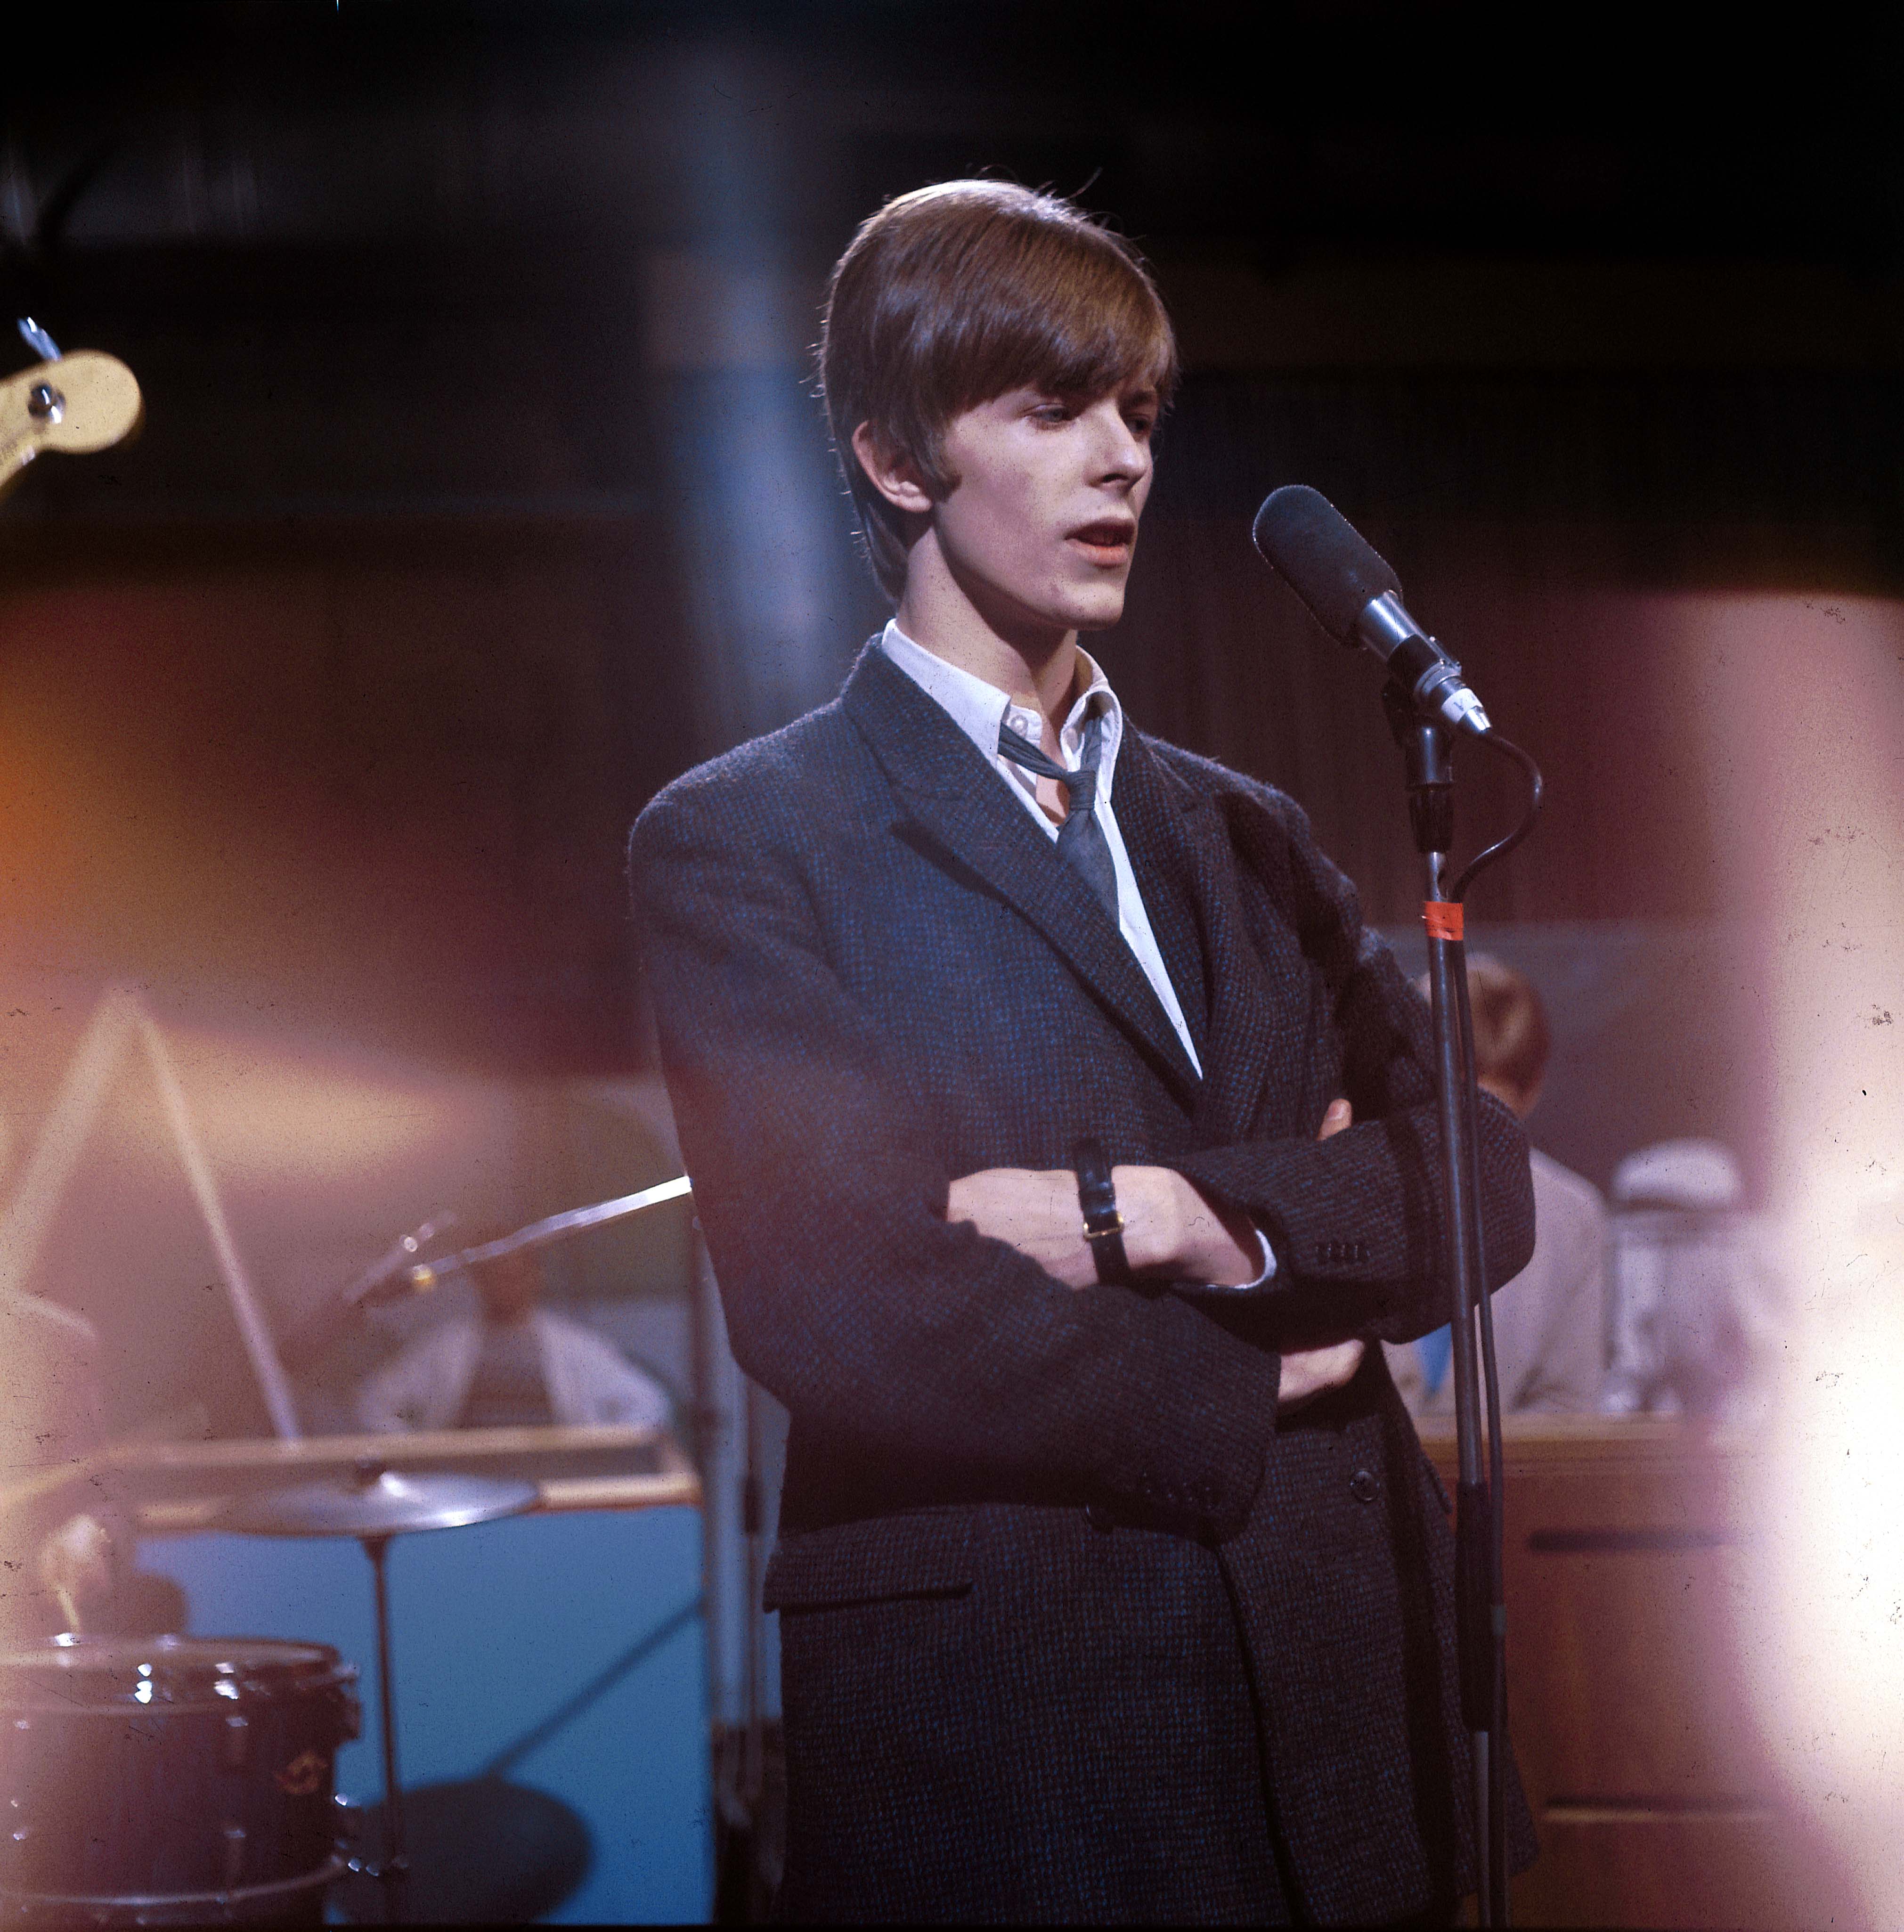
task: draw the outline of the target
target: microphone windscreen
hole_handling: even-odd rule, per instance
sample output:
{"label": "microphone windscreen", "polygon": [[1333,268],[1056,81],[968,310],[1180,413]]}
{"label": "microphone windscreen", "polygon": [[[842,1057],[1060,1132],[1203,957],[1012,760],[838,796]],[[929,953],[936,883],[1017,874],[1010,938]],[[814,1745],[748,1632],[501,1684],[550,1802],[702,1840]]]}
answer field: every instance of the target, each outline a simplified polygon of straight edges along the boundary
{"label": "microphone windscreen", "polygon": [[1253,523],[1253,539],[1262,557],[1285,578],[1326,630],[1351,647],[1357,644],[1356,622],[1370,601],[1387,592],[1400,596],[1400,582],[1387,562],[1319,492],[1306,485],[1291,484],[1276,490],[1263,502]]}

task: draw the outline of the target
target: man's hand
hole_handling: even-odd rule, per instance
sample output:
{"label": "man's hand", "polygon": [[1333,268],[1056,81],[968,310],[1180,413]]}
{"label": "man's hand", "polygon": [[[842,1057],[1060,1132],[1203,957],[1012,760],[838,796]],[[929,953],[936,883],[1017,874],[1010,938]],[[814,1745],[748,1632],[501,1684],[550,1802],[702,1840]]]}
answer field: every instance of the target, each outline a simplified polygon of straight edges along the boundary
{"label": "man's hand", "polygon": [[1277,1406],[1279,1414],[1298,1407],[1325,1392],[1346,1385],[1358,1371],[1365,1353],[1365,1343],[1357,1338],[1318,1349],[1285,1354],[1282,1358]]}
{"label": "man's hand", "polygon": [[[1134,1272],[1158,1278],[1235,1287],[1253,1280],[1263,1270],[1261,1249],[1255,1227],[1246,1215],[1213,1203],[1175,1170],[1156,1166],[1119,1166],[1112,1170],[1127,1258]],[[981,1234],[1007,1242],[1067,1286],[1081,1289],[1096,1284],[1096,1262],[1084,1237],[1075,1178],[1070,1172],[997,1168],[961,1177],[951,1184],[946,1216],[949,1222],[970,1222]],[[1339,1098],[1327,1108],[1318,1138],[1326,1139],[1352,1124],[1350,1102]]]}
{"label": "man's hand", "polygon": [[[1327,1390],[1346,1385],[1360,1368],[1366,1345],[1357,1338],[1321,1348],[1284,1354],[1282,1360],[1278,1407],[1279,1413],[1297,1407]],[[1339,1097],[1328,1106],[1318,1136],[1318,1141],[1327,1139],[1352,1124],[1352,1107],[1348,1100]]]}
{"label": "man's hand", "polygon": [[68,1630],[81,1630],[88,1606],[97,1606],[112,1594],[116,1576],[116,1554],[111,1538],[102,1524],[89,1514],[80,1514],[69,1519],[43,1539],[38,1549],[37,1565],[40,1583],[55,1596]]}
{"label": "man's hand", "polygon": [[[1174,1170],[1150,1166],[1117,1166],[1112,1174],[1125,1227],[1125,1249],[1134,1271],[1216,1285],[1238,1285],[1253,1280],[1262,1265],[1255,1229],[1246,1217],[1219,1209]],[[1096,1260],[1084,1238],[1075,1176],[1069,1172],[997,1168],[961,1177],[951,1184],[946,1218],[1009,1244],[1068,1287],[1080,1289],[1096,1284]],[[1366,1344],[1354,1340],[1282,1357],[1278,1412],[1288,1412],[1351,1381],[1362,1364]],[[1327,1108],[1317,1138],[1324,1141],[1353,1124],[1350,1101],[1338,1097]]]}
{"label": "man's hand", "polygon": [[1084,1240],[1076,1176],[1067,1169],[1045,1172],[995,1168],[960,1178],[952,1182],[946,1214],[949,1222],[970,1222],[979,1234],[1006,1242],[1067,1286],[1080,1289],[1096,1282],[1096,1261]]}
{"label": "man's hand", "polygon": [[[1234,1286],[1251,1281],[1262,1270],[1261,1254],[1253,1226],[1246,1216],[1216,1207],[1180,1174],[1162,1167],[1120,1166],[1112,1169],[1127,1256],[1133,1271],[1160,1278]],[[968,1222],[982,1234],[1006,1241],[1068,1286],[1081,1289],[1097,1283],[1095,1258],[1084,1238],[1076,1177],[1070,1172],[997,1168],[962,1177],[952,1183],[946,1216],[950,1222]]]}

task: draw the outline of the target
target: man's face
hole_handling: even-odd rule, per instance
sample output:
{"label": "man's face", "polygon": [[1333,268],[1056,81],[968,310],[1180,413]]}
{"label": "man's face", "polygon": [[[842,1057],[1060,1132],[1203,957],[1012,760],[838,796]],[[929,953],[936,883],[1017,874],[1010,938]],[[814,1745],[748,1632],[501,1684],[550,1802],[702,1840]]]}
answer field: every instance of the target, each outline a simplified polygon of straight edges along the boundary
{"label": "man's face", "polygon": [[945,434],[944,466],[959,481],[932,512],[938,543],[948,567],[970,601],[1000,630],[1098,631],[1114,625],[1121,616],[1138,525],[1152,478],[1151,439],[1159,410],[1154,391],[1132,385],[1093,400],[1059,398],[1029,388],[1015,389],[955,418]]}
{"label": "man's face", "polygon": [[476,1286],[489,1318],[505,1324],[520,1320],[532,1308],[539,1297],[541,1282],[539,1262],[529,1252],[518,1251],[484,1264],[475,1271]]}

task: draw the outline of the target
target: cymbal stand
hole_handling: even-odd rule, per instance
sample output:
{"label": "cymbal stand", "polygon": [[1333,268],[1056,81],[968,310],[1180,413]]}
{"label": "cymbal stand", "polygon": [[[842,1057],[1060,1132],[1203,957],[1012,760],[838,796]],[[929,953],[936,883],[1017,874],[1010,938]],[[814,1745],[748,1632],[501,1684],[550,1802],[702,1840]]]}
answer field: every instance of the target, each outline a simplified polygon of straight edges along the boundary
{"label": "cymbal stand", "polygon": [[380,1809],[381,1842],[376,1862],[352,1857],[346,1869],[378,1882],[382,1892],[383,1923],[409,1922],[408,1859],[396,1741],[396,1700],[386,1566],[388,1544],[397,1533],[466,1526],[517,1514],[536,1501],[535,1484],[445,1474],[417,1478],[397,1475],[374,1456],[359,1459],[347,1485],[324,1482],[296,1486],[239,1502],[226,1510],[223,1525],[238,1533],[277,1537],[349,1536],[361,1543],[372,1568],[376,1616],[384,1797]]}
{"label": "cymbal stand", "polygon": [[373,1568],[377,1634],[380,1727],[384,1793],[382,1810],[382,1840],[377,1864],[363,1868],[383,1887],[385,1923],[400,1924],[409,1922],[407,1886],[409,1868],[406,1849],[396,1738],[394,1695],[385,1562],[390,1536],[374,1534],[360,1539]]}

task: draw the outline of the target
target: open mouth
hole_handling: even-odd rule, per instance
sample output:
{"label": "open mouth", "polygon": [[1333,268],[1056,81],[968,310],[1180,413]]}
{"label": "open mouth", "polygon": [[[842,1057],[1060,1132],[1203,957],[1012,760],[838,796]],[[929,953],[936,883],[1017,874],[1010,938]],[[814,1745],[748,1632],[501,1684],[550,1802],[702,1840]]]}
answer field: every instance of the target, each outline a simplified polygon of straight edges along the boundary
{"label": "open mouth", "polygon": [[1137,529],[1134,521],[1114,518],[1099,520],[1082,526],[1068,533],[1067,542],[1081,549],[1094,563],[1113,566],[1129,560]]}

